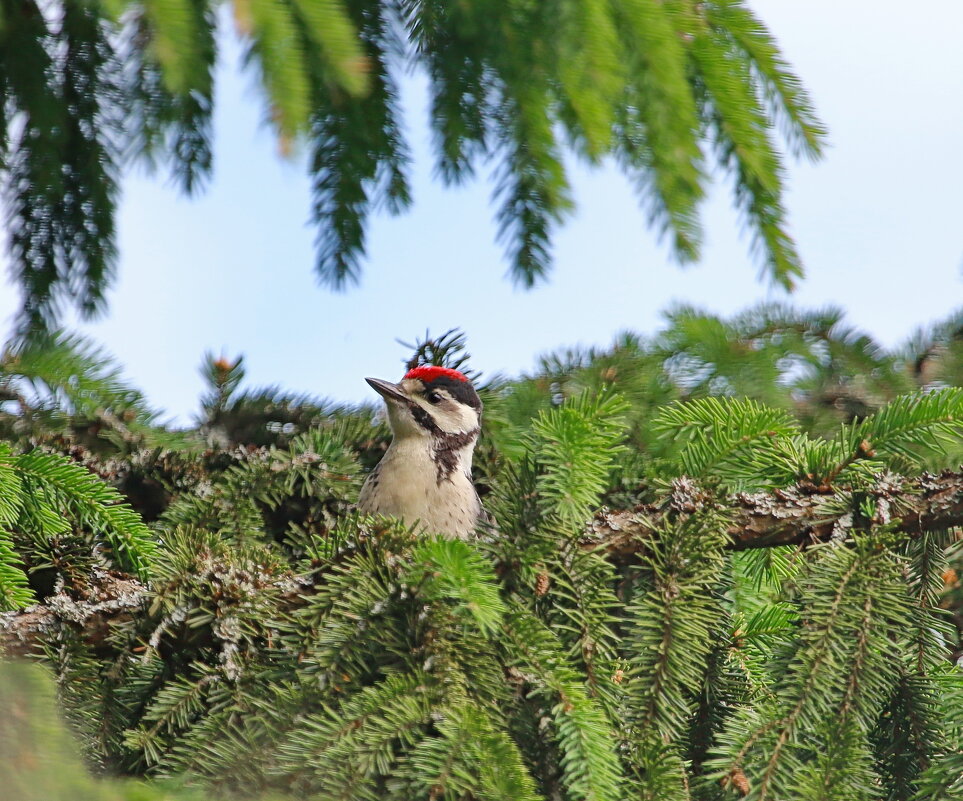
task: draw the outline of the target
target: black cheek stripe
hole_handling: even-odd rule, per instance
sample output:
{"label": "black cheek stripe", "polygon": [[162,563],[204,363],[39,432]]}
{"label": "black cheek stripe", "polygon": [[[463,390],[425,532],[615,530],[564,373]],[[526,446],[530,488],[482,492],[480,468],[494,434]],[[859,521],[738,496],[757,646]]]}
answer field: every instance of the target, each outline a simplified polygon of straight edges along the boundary
{"label": "black cheek stripe", "polygon": [[465,432],[452,433],[443,431],[435,422],[428,412],[415,403],[411,402],[409,404],[414,420],[432,435],[433,457],[437,466],[437,483],[440,484],[450,476],[458,466],[458,451],[472,443],[480,433],[478,428]]}
{"label": "black cheek stripe", "polygon": [[472,443],[477,437],[480,432],[477,428],[467,432],[453,433],[444,432],[442,437],[436,437],[433,443],[434,449],[434,456],[437,466],[437,483],[441,484],[444,480],[448,479],[458,466],[458,452]]}

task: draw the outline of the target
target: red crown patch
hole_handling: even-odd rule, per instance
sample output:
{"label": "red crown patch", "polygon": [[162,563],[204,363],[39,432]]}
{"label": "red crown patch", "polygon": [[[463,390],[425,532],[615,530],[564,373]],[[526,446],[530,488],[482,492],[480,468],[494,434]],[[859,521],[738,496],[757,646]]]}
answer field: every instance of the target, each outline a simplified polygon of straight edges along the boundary
{"label": "red crown patch", "polygon": [[469,379],[462,373],[454,369],[436,366],[420,366],[409,371],[405,374],[404,379],[418,379],[426,383],[430,383],[439,378],[443,377],[469,383]]}

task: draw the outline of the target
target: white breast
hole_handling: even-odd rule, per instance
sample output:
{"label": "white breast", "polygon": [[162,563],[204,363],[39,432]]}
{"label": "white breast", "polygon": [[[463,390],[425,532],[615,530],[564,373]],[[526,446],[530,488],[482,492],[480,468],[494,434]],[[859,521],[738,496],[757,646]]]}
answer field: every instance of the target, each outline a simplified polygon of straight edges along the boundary
{"label": "white breast", "polygon": [[471,451],[467,448],[468,466],[460,465],[439,483],[437,467],[423,440],[407,439],[395,439],[379,464],[365,482],[359,498],[359,509],[367,513],[393,515],[411,524],[418,520],[428,531],[458,538],[467,538],[472,536],[481,506],[469,474]]}

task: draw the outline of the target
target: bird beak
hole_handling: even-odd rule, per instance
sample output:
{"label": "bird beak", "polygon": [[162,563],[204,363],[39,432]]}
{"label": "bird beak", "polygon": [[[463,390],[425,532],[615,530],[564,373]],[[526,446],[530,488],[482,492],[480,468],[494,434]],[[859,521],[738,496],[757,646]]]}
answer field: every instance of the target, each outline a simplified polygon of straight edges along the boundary
{"label": "bird beak", "polygon": [[408,398],[400,386],[385,380],[374,378],[365,378],[366,382],[387,401],[396,401],[407,402]]}

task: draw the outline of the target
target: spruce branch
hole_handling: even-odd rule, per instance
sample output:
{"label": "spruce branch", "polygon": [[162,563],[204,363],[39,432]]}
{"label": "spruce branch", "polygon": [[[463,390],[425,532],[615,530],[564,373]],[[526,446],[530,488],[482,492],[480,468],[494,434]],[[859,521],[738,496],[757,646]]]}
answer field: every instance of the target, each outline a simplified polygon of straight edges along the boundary
{"label": "spruce branch", "polygon": [[628,719],[643,737],[656,739],[666,744],[679,741],[706,673],[713,632],[718,629],[722,611],[715,592],[724,568],[722,554],[726,518],[710,509],[706,514],[688,516],[678,521],[669,521],[644,555],[645,584],[627,610],[629,621],[626,634],[632,653],[626,685]]}
{"label": "spruce branch", "polygon": [[[838,494],[815,494],[801,485],[772,492],[738,493],[729,496],[730,520],[725,529],[731,550],[746,550],[786,545],[807,546],[845,533],[846,513],[832,503],[841,499]],[[602,551],[615,563],[633,562],[663,530],[668,516],[682,511],[690,513],[715,501],[688,479],[676,480],[669,501],[665,506],[642,505],[630,510],[603,510],[595,516],[578,541],[583,549]],[[963,526],[963,470],[909,477],[884,476],[872,491],[894,511],[888,525],[915,540],[927,532]],[[33,652],[42,634],[59,621],[58,613],[49,599],[47,604],[0,616],[0,647],[12,653]],[[84,607],[85,634],[96,646],[114,616],[126,614],[137,605],[143,586],[131,578],[114,578],[105,573],[102,579],[110,586],[124,586],[132,604],[112,604],[108,610],[92,602]],[[117,600],[111,590],[92,585],[89,596]]]}
{"label": "spruce branch", "polygon": [[[727,529],[730,550],[741,550],[789,545],[805,546],[829,540],[834,534],[843,535],[851,522],[847,520],[847,508],[851,508],[851,493],[843,490],[823,494],[815,492],[805,481],[793,486],[769,492],[742,492],[729,495],[725,502],[732,516]],[[909,478],[887,474],[881,475],[867,493],[876,499],[880,521],[914,539],[924,533],[963,525],[963,469]],[[582,534],[582,548],[603,548],[618,562],[628,561],[647,547],[646,543],[656,537],[668,515],[678,511],[693,512],[714,502],[713,497],[688,478],[676,479],[668,504],[662,506],[641,505],[632,510],[600,511]]]}
{"label": "spruce branch", "polygon": [[532,694],[552,705],[551,715],[556,743],[559,750],[563,785],[567,788],[569,797],[583,801],[608,801],[622,796],[623,776],[615,749],[616,735],[600,704],[587,691],[579,676],[562,654],[561,642],[553,631],[534,616],[530,615],[516,601],[507,616],[503,642],[509,657],[509,670],[515,669],[531,686]]}
{"label": "spruce branch", "polygon": [[80,596],[71,595],[62,590],[50,597],[42,604],[37,604],[26,609],[0,613],[0,653],[6,657],[36,655],[42,651],[42,645],[65,629],[72,629],[96,653],[108,647],[108,639],[113,625],[123,620],[128,620],[140,610],[146,597],[146,587],[133,577],[116,575],[106,571],[94,570],[88,585]]}

